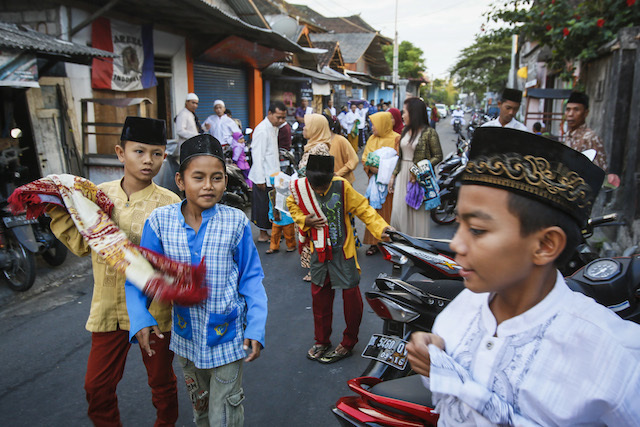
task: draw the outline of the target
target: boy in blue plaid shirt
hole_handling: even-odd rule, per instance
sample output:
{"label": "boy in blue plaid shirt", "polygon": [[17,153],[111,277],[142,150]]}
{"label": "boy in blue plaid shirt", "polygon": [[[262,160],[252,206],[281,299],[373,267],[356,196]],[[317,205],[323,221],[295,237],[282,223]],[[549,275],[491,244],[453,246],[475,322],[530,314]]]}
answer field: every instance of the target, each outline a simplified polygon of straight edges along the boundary
{"label": "boy in blue plaid shirt", "polygon": [[[179,173],[175,176],[178,187],[185,192],[186,200],[154,211],[146,221],[140,245],[179,261],[199,264],[203,258],[206,264],[206,280],[209,291],[208,299],[202,304],[191,307],[173,306],[173,330],[170,347],[178,357],[193,406],[195,422],[198,426],[219,425],[241,426],[244,419],[242,404],[244,394],[241,383],[243,359],[248,362],[255,360],[263,347],[267,312],[267,298],[262,282],[264,274],[246,215],[239,210],[218,204],[226,187],[227,177],[223,153],[219,142],[207,133],[185,141],[181,148]],[[130,340],[139,341],[141,347],[151,355],[153,351],[149,347],[150,334],[162,335],[155,320],[148,312],[146,296],[127,282],[126,291],[127,306],[131,321]]]}

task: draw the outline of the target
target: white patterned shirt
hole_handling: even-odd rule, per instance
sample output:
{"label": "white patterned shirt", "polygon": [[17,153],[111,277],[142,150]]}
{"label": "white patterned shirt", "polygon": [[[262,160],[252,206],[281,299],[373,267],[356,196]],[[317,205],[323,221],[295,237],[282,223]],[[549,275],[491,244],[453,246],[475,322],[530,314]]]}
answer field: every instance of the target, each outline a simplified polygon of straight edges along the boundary
{"label": "white patterned shirt", "polygon": [[437,318],[432,331],[445,339],[446,353],[430,345],[431,364],[430,385],[436,409],[440,414],[439,426],[539,425],[550,426],[585,425],[640,426],[640,325],[622,319],[613,312],[584,295],[571,291],[559,272],[554,288],[541,302],[523,314],[507,320],[498,325],[489,307],[490,293],[477,294],[465,289]]}

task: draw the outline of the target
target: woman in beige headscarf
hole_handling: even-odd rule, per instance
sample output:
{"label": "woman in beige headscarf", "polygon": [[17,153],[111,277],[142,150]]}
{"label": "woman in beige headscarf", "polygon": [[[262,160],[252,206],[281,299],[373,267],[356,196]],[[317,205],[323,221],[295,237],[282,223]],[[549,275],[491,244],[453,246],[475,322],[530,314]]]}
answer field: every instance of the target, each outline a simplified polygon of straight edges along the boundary
{"label": "woman in beige headscarf", "polygon": [[[369,116],[372,123],[373,134],[368,140],[365,146],[362,156],[362,163],[365,164],[368,154],[377,150],[383,147],[389,147],[394,148],[397,152],[397,145],[399,141],[400,135],[393,130],[392,114],[388,112],[380,112]],[[362,243],[370,245],[366,253],[367,256],[372,255],[379,252],[378,241],[367,229]],[[388,195],[382,207],[376,210],[384,219],[388,223],[390,222],[392,210],[392,202],[393,198]],[[364,165],[364,169],[369,177],[378,173],[378,168]]]}
{"label": "woman in beige headscarf", "polygon": [[[298,175],[303,178],[306,174],[306,166],[310,155],[323,155],[330,156],[329,152],[332,136],[327,119],[320,114],[305,114],[304,120],[305,125],[303,129],[303,135],[307,142],[304,148],[304,152],[298,166]],[[310,269],[310,258],[311,252],[308,243],[303,248],[301,254],[301,266],[306,269]],[[311,282],[311,276],[309,272],[302,279],[307,282]]]}
{"label": "woman in beige headscarf", "polygon": [[305,176],[306,166],[309,155],[330,155],[329,152],[332,136],[327,119],[320,114],[305,114],[304,119],[305,125],[303,129],[303,137],[308,140],[305,146],[303,155],[298,166],[298,173],[301,177]]}

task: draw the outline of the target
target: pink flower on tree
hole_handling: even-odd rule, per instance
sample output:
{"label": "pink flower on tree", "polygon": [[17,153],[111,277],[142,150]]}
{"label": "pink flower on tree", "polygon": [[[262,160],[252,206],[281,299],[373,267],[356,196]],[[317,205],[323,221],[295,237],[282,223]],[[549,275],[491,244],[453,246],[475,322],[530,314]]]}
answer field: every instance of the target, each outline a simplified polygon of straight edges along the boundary
{"label": "pink flower on tree", "polygon": [[568,28],[566,27],[563,28],[563,33],[564,37],[567,37],[568,36],[570,32]]}

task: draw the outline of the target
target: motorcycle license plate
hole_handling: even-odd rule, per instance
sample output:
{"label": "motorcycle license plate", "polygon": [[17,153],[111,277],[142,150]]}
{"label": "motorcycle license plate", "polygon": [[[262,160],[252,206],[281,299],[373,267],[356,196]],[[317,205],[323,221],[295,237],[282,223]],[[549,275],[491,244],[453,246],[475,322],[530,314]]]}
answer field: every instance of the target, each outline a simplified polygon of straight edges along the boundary
{"label": "motorcycle license plate", "polygon": [[362,357],[373,359],[394,367],[400,370],[404,370],[407,364],[407,353],[406,346],[408,342],[398,337],[389,336],[378,334],[373,334],[370,339],[362,354]]}
{"label": "motorcycle license plate", "polygon": [[28,220],[25,215],[17,215],[19,216],[8,217],[4,217],[2,218],[4,223],[6,227],[10,228],[24,225],[33,224],[37,222],[37,220],[36,219],[32,219]]}

